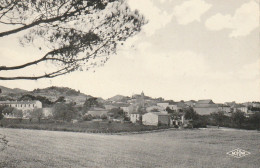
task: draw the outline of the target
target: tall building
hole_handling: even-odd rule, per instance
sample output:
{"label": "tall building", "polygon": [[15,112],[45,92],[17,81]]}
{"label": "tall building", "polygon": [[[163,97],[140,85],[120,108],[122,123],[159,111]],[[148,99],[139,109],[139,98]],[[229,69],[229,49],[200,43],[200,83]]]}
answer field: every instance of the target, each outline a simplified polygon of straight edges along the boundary
{"label": "tall building", "polygon": [[141,105],[144,109],[145,105],[145,96],[143,91],[142,90],[141,97],[141,101],[140,99]]}
{"label": "tall building", "polygon": [[25,111],[32,110],[36,108],[42,108],[42,103],[40,101],[36,100],[37,101],[0,101],[0,105],[3,105],[16,108],[19,110]]}

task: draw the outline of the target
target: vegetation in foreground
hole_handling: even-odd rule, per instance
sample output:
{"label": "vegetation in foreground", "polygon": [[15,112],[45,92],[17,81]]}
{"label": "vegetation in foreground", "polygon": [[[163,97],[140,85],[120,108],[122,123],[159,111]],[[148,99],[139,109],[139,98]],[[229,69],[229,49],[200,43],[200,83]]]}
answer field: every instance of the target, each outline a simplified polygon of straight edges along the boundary
{"label": "vegetation in foreground", "polygon": [[[123,167],[134,168],[139,167],[188,168],[214,168],[237,167],[257,168],[260,164],[258,147],[260,142],[259,132],[255,131],[237,130],[227,131],[219,129],[192,130],[168,131],[144,134],[117,135],[99,134],[86,134],[69,132],[51,131],[45,131],[18,129],[12,129],[0,128],[0,132],[8,142],[8,146],[4,150],[0,152],[0,167],[24,167],[28,168],[33,167],[45,168],[84,167]],[[251,154],[239,159],[229,156],[226,153],[237,148],[240,148],[250,152]]]}
{"label": "vegetation in foreground", "polygon": [[163,129],[170,128],[169,126],[149,126],[134,124],[127,122],[121,123],[121,122],[99,121],[83,121],[75,123],[70,122],[66,122],[60,121],[60,122],[48,120],[42,120],[39,124],[35,119],[34,121],[14,119],[4,119],[1,121],[1,125],[6,128],[14,128],[33,129],[42,130],[63,131],[79,132],[100,133],[111,133],[128,132],[132,132],[147,131]]}
{"label": "vegetation in foreground", "polygon": [[[104,104],[93,97],[87,97],[83,105],[79,106],[74,102],[67,103],[65,97],[61,96],[55,101],[50,101],[46,98],[42,98],[44,107],[52,107],[52,112],[47,117],[44,113],[42,109],[35,109],[31,111],[24,112],[13,107],[5,106],[0,106],[0,126],[4,127],[13,128],[38,129],[45,130],[73,131],[74,132],[100,132],[105,133],[128,132],[155,130],[163,128],[169,128],[169,126],[145,126],[140,122],[133,124],[129,123],[129,117],[125,114],[123,110],[117,107],[108,110],[107,114],[94,115],[88,112],[92,109],[97,107],[104,109]],[[243,129],[256,129],[260,130],[260,112],[255,111],[252,115],[246,117],[244,113],[240,111],[234,112],[228,116],[223,112],[212,113],[211,115],[200,115],[195,112],[193,108],[187,107],[179,111],[175,111],[168,108],[166,110],[173,121],[178,121],[179,124],[183,115],[188,124],[174,125],[172,127],[186,126],[186,128],[198,128],[207,127],[207,125]],[[36,97],[26,95],[21,97],[21,100],[37,100]],[[10,114],[15,117],[11,119],[3,118],[3,114]],[[144,109],[139,106],[135,109],[140,113],[145,113]],[[77,94],[76,90],[69,90],[71,94]],[[67,88],[61,88],[61,91],[67,90]]]}

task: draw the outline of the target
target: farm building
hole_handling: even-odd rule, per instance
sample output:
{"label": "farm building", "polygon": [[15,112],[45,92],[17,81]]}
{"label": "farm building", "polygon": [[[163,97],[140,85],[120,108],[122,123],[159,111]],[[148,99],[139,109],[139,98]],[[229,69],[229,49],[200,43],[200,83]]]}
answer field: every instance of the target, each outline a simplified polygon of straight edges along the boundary
{"label": "farm building", "polygon": [[170,118],[168,114],[167,113],[159,112],[151,112],[144,114],[142,117],[142,123],[145,125],[169,125],[170,123]]}
{"label": "farm building", "polygon": [[214,112],[218,112],[219,110],[217,104],[216,104],[211,100],[199,100],[196,104],[194,108],[194,109],[198,114],[203,115],[208,115]]}
{"label": "farm building", "polygon": [[187,106],[192,107],[194,107],[196,103],[196,101],[192,100],[184,102]]}
{"label": "farm building", "polygon": [[0,101],[0,105],[3,105],[16,108],[19,110],[26,111],[31,111],[36,108],[42,108],[42,104],[41,102],[37,100],[38,101]]}
{"label": "farm building", "polygon": [[219,112],[220,111],[224,111],[222,112],[230,113],[231,111],[231,107],[227,105],[221,104],[222,105],[218,105]]}
{"label": "farm building", "polygon": [[106,115],[107,117],[108,110],[101,108],[93,108],[91,109],[86,113],[89,114],[93,117],[101,117],[102,115]]}
{"label": "farm building", "polygon": [[260,102],[254,102],[253,101],[252,106],[256,108],[260,108]]}
{"label": "farm building", "polygon": [[235,106],[234,111],[237,112],[235,111],[240,111],[246,113],[248,113],[248,107],[244,105],[240,104],[239,104]]}

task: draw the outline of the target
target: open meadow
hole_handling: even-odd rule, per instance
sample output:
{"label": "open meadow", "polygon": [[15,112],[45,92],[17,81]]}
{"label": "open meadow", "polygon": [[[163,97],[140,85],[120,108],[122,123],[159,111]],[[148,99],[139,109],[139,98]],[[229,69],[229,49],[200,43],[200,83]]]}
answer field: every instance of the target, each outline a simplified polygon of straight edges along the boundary
{"label": "open meadow", "polygon": [[[139,134],[125,134],[121,135],[99,134],[82,133],[53,131],[35,130],[18,129],[0,128],[0,137],[7,145],[4,149],[4,143],[0,143],[0,168],[21,167],[25,168],[34,167],[58,167],[62,168],[67,167],[131,167],[145,167],[182,168],[186,167],[199,168],[222,168],[226,167],[239,168],[260,168],[260,135],[258,131],[253,131],[226,129],[176,130]],[[228,155],[226,153],[236,148],[240,148],[250,152],[251,154],[241,158],[235,158]]]}

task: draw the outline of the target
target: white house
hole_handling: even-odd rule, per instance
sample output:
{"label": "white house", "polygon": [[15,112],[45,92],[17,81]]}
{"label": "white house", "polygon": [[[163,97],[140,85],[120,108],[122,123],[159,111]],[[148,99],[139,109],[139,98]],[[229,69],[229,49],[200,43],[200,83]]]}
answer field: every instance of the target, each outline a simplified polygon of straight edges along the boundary
{"label": "white house", "polygon": [[260,102],[254,102],[253,101],[252,106],[256,108],[260,108]]}
{"label": "white house", "polygon": [[248,112],[248,107],[240,104],[239,105],[235,105],[237,106],[234,108],[235,113],[237,111],[239,111],[243,112],[247,114]]}
{"label": "white house", "polygon": [[231,111],[231,107],[227,105],[221,104],[222,105],[218,105],[219,112],[220,111],[224,111],[222,112],[230,113]]}
{"label": "white house", "polygon": [[[36,100],[37,101],[0,101],[0,105],[2,105],[15,108],[22,111],[23,113],[23,118],[27,118],[29,114],[29,113],[35,109],[40,108],[42,108],[42,103],[40,101]],[[14,118],[16,117],[12,114],[4,114],[5,118]]]}
{"label": "white house", "polygon": [[3,105],[16,108],[20,110],[25,111],[32,110],[36,108],[42,108],[42,103],[40,101],[36,100],[37,101],[0,101],[0,105]]}
{"label": "white house", "polygon": [[130,120],[132,123],[136,123],[136,122],[141,120],[141,114],[137,113],[131,113],[130,116]]}
{"label": "white house", "polygon": [[154,126],[161,125],[169,125],[170,123],[170,118],[168,114],[160,112],[151,112],[144,114],[142,117],[142,123],[145,125],[156,125]]}

